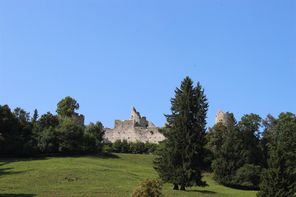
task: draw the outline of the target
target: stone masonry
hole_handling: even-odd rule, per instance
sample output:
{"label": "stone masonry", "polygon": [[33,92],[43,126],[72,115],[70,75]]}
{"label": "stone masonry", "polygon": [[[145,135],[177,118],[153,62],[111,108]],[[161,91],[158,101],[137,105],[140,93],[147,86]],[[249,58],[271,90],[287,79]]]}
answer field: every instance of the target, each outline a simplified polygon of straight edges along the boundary
{"label": "stone masonry", "polygon": [[219,110],[216,114],[215,123],[216,124],[220,122],[224,124],[225,125],[227,125],[227,123],[229,119],[230,113],[228,112],[224,112],[220,110],[220,112]]}
{"label": "stone masonry", "polygon": [[143,142],[158,143],[166,138],[160,133],[158,128],[151,122],[147,120],[144,116],[142,117],[139,112],[138,113],[134,107],[132,107],[131,114],[131,118],[128,120],[115,120],[115,125],[113,129],[107,128],[105,130],[105,135],[104,137],[106,142],[110,142],[112,143],[116,141],[117,140],[126,140],[129,142]]}

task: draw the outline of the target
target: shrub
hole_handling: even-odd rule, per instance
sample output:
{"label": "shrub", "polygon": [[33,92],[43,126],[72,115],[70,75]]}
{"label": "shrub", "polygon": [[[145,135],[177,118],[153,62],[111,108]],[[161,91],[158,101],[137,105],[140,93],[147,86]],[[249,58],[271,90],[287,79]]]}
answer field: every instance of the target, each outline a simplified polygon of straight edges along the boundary
{"label": "shrub", "polygon": [[116,140],[112,145],[113,152],[120,153],[121,152],[121,148],[122,144],[121,140]]}
{"label": "shrub", "polygon": [[141,154],[147,151],[145,149],[145,144],[142,142],[137,142],[135,143],[129,143],[130,151],[132,153],[137,154]]}
{"label": "shrub", "polygon": [[102,152],[105,153],[111,153],[112,151],[112,144],[104,144],[102,148]]}
{"label": "shrub", "polygon": [[237,170],[234,179],[234,184],[236,184],[243,188],[248,189],[258,189],[259,187],[260,178],[261,172],[262,170],[260,166],[249,164],[245,164],[245,165]]}
{"label": "shrub", "polygon": [[147,142],[146,144],[145,142],[145,152],[149,153],[153,153],[157,150],[158,144],[151,143]]}
{"label": "shrub", "polygon": [[148,179],[147,179],[141,183],[134,191],[132,194],[132,197],[158,197],[162,196],[161,192],[162,186],[162,182],[160,180],[152,179],[154,180]]}
{"label": "shrub", "polygon": [[121,144],[121,153],[130,153],[130,147],[128,142],[126,141],[128,140],[123,140]]}
{"label": "shrub", "polygon": [[112,151],[118,153],[132,153],[136,154],[151,153],[155,152],[158,146],[158,144],[149,143],[149,142],[144,143],[142,142],[127,142],[127,140],[122,140],[124,141],[118,140],[116,140],[112,145]]}

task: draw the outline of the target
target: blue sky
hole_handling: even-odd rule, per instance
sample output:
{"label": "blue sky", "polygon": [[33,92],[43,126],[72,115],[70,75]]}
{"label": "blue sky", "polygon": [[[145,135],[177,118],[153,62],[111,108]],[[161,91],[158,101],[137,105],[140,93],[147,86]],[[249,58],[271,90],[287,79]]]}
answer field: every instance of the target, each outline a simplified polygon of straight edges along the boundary
{"label": "blue sky", "polygon": [[114,119],[129,119],[130,108],[134,106],[158,126],[162,126],[165,121],[163,114],[170,113],[170,99],[174,94],[174,90],[185,76],[190,76],[195,82],[200,81],[209,100],[208,126],[213,125],[216,110],[232,111],[238,119],[244,114],[254,112],[264,117],[269,113],[276,115],[285,111],[296,112],[296,0],[279,1],[275,0],[186,0],[182,1],[162,0],[43,0],[0,0],[0,105],[7,104],[13,108],[20,106],[30,112],[37,108],[41,114],[48,111],[55,112],[57,101],[68,95],[74,97],[80,104],[79,112],[86,116],[86,122],[101,120],[106,127],[112,127]]}

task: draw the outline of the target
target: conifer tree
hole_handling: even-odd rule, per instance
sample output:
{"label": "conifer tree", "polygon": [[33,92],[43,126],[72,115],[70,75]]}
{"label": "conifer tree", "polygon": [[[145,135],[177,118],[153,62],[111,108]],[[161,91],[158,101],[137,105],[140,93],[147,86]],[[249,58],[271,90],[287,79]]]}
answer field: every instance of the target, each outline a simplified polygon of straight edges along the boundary
{"label": "conifer tree", "polygon": [[269,148],[270,149],[269,153],[268,168],[263,174],[261,178],[259,197],[294,197],[296,194],[296,116],[291,113],[282,113],[277,120],[273,122],[270,126],[274,128],[270,129],[276,131],[272,137],[273,138]]}
{"label": "conifer tree", "polygon": [[194,88],[193,81],[187,76],[182,82],[180,88],[175,89],[175,97],[171,99],[171,115],[166,115],[167,121],[166,126],[164,130],[164,134],[167,138],[164,143],[164,147],[159,151],[154,163],[156,169],[163,181],[171,183],[174,185],[174,189],[178,189],[185,190],[185,187],[189,187],[194,185],[203,186],[207,184],[202,180],[202,176],[201,172],[204,167],[203,161],[205,156],[205,151],[204,146],[206,142],[205,138],[206,124],[206,116],[208,108],[208,102],[203,89],[199,83]]}

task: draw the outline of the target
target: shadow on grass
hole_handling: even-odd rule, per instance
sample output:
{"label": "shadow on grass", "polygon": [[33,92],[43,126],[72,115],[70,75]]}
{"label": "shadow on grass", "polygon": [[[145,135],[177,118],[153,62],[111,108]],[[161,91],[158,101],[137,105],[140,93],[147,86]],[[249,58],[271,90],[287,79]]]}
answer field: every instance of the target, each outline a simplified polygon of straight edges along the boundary
{"label": "shadow on grass", "polygon": [[120,157],[114,154],[110,153],[105,153],[89,154],[78,154],[80,153],[76,154],[75,153],[73,154],[51,154],[46,156],[49,158],[53,157],[60,158],[72,158],[87,157],[101,159],[116,159],[120,158]]}
{"label": "shadow on grass", "polygon": [[44,156],[38,156],[34,157],[4,157],[0,158],[0,162],[3,162],[1,163],[0,164],[0,166],[5,165],[9,163],[15,162],[26,161],[41,160],[43,160],[48,159]]}
{"label": "shadow on grass", "polygon": [[52,153],[48,154],[45,154],[39,155],[32,157],[1,157],[1,154],[0,157],[0,166],[6,165],[6,164],[14,162],[27,161],[41,160],[45,160],[53,157],[60,158],[66,158],[73,157],[71,158],[86,157],[90,157],[104,159],[115,159],[120,158],[120,157],[114,154],[110,153],[89,154],[77,153],[71,153],[73,154],[65,153]]}
{"label": "shadow on grass", "polygon": [[251,191],[259,191],[259,187],[249,186],[234,185],[223,185],[228,188],[240,190]]}
{"label": "shadow on grass", "polygon": [[186,190],[186,192],[195,192],[205,194],[216,194],[216,192],[207,190],[201,190],[193,189],[191,190]]}
{"label": "shadow on grass", "polygon": [[13,169],[14,168],[1,168],[0,171],[0,177],[4,175],[8,175],[17,174],[23,173],[23,171],[9,171]]}
{"label": "shadow on grass", "polygon": [[35,194],[0,194],[0,197],[30,197],[37,196]]}

